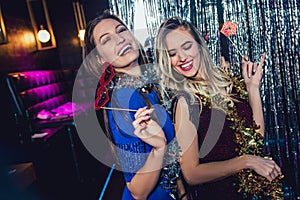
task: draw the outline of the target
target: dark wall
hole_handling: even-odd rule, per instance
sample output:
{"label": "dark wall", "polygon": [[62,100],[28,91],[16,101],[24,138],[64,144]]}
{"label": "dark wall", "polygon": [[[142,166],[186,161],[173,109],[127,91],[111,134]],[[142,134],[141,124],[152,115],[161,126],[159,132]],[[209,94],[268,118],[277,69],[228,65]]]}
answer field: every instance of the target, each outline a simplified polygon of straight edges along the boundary
{"label": "dark wall", "polygon": [[86,20],[87,22],[93,18],[97,14],[102,12],[106,9],[108,9],[109,5],[109,0],[83,0],[81,1],[84,7]]}
{"label": "dark wall", "polygon": [[[76,24],[73,9],[72,0],[60,0],[58,1],[46,0],[50,19],[53,29],[57,45],[57,48],[40,51],[37,50],[36,43],[33,37],[34,32],[31,23],[27,7],[26,0],[0,0],[0,4],[5,24],[8,37],[8,44],[0,44],[0,73],[4,73],[27,70],[38,69],[72,68],[79,67],[82,61],[81,56],[81,48],[76,27]],[[108,0],[88,0],[82,1],[84,8],[86,17],[86,21],[90,20],[96,13],[108,8]]]}
{"label": "dark wall", "polygon": [[8,1],[2,0],[0,2],[3,16],[8,38],[8,43],[0,45],[0,60],[1,64],[0,68],[0,72],[11,72],[25,70],[48,68],[57,68],[61,67],[58,59],[58,53],[57,49],[54,49],[42,51],[37,51],[36,42],[35,44],[33,28],[31,24],[27,7],[26,0],[12,0]]}
{"label": "dark wall", "polygon": [[[0,151],[5,148],[7,153],[19,150],[10,145],[17,143],[17,137],[14,128],[14,120],[10,107],[11,102],[5,80],[5,75],[10,72],[25,71],[39,69],[79,68],[82,61],[82,52],[79,40],[77,36],[77,29],[73,9],[72,0],[46,0],[49,15],[56,41],[57,47],[53,49],[38,51],[34,37],[33,27],[32,27],[26,2],[26,0],[0,0],[0,5],[6,28],[8,39],[8,43],[4,44],[0,44],[0,89],[1,93],[0,110],[0,121],[1,125],[0,134]],[[82,1],[86,17],[86,21],[90,20],[96,13],[108,8],[108,0],[87,0]]]}

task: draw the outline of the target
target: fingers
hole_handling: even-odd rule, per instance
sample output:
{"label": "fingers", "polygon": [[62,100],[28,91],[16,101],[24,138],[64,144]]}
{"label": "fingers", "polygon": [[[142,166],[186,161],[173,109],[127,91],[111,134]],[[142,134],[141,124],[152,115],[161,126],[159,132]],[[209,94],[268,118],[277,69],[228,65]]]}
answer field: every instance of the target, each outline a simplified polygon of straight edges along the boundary
{"label": "fingers", "polygon": [[260,71],[261,73],[263,65],[266,57],[266,53],[263,53],[260,61],[258,65],[257,66],[257,70],[256,68],[255,73],[256,71]]}
{"label": "fingers", "polygon": [[275,162],[275,168],[279,175],[281,175],[282,174],[281,169]]}
{"label": "fingers", "polygon": [[267,158],[267,166],[268,164],[267,174],[266,178],[270,181],[274,180],[277,176],[281,175],[281,170],[279,166],[275,163],[276,162],[271,159],[273,158]]}
{"label": "fingers", "polygon": [[230,65],[228,61],[226,61],[224,56],[222,56],[221,59],[221,65],[223,69],[223,70],[227,72],[230,68]]}
{"label": "fingers", "polygon": [[279,166],[269,157],[260,157],[254,156],[252,161],[254,161],[254,168],[255,172],[259,174],[264,177],[270,181],[274,180],[274,179],[280,175],[281,175],[281,170]]}
{"label": "fingers", "polygon": [[246,78],[246,77],[251,78],[251,76],[253,76],[256,72],[257,71],[261,72],[262,71],[262,67],[266,57],[266,55],[267,54],[263,53],[261,59],[259,63],[255,63],[248,61],[248,57],[246,56],[243,57],[242,69],[243,77]]}
{"label": "fingers", "polygon": [[281,170],[279,166],[274,162],[274,165],[272,170],[271,173],[272,180],[276,178],[277,176],[281,175]]}
{"label": "fingers", "polygon": [[273,169],[270,173],[269,171],[269,176],[268,180],[270,181],[274,180],[277,176],[282,175],[276,171],[274,167]]}
{"label": "fingers", "polygon": [[247,78],[245,77],[250,78],[255,71],[257,67],[256,64],[255,64],[252,62],[248,61],[248,57],[246,56],[244,56],[243,59],[242,69],[243,77],[245,78]]}
{"label": "fingers", "polygon": [[150,115],[153,111],[154,110],[153,108],[149,109],[146,108],[148,107],[145,107],[138,109],[134,116],[136,118],[132,123],[133,127],[134,125],[135,131],[134,130],[135,135],[136,135],[141,138],[147,138],[147,133],[146,131],[147,125],[150,119]]}
{"label": "fingers", "polygon": [[245,56],[243,57],[242,66],[242,74],[244,78],[248,77],[249,79],[248,72],[248,65],[247,56]]}
{"label": "fingers", "polygon": [[134,116],[136,118],[143,112],[147,109],[147,106],[146,106],[142,108],[140,108],[138,109]]}
{"label": "fingers", "polygon": [[166,146],[166,141],[167,141],[163,131],[159,124],[152,120],[150,115],[154,112],[154,108],[147,109],[147,107],[144,107],[139,109],[138,110],[134,115],[135,119],[132,123],[133,126],[135,130],[134,131],[135,136],[136,136],[143,141],[151,146],[156,150],[161,149]]}
{"label": "fingers", "polygon": [[256,64],[255,64],[252,62],[248,62],[247,68],[247,72],[248,78],[250,78],[254,72],[254,68],[256,68]]}
{"label": "fingers", "polygon": [[137,124],[142,127],[144,127],[142,128],[146,127],[147,124],[151,117],[149,116],[151,115],[146,115],[141,117],[140,117],[136,120],[136,124]]}
{"label": "fingers", "polygon": [[269,173],[269,177],[268,180],[271,181],[277,177],[279,175],[274,166]]}
{"label": "fingers", "polygon": [[146,107],[142,108],[138,109],[139,110],[135,113],[134,117],[136,118],[132,123],[135,128],[139,125],[145,127],[147,125],[147,121],[149,121],[151,117],[150,114],[155,110],[152,108],[148,109]]}
{"label": "fingers", "polygon": [[134,116],[136,120],[137,119],[144,116],[149,115],[154,111],[154,108],[147,109],[147,107],[145,107],[138,109],[138,110],[135,114]]}
{"label": "fingers", "polygon": [[265,62],[266,54],[267,53],[263,53],[262,56],[262,57],[259,64],[261,66],[263,66],[264,60]]}
{"label": "fingers", "polygon": [[221,64],[225,63],[225,59],[224,56],[221,56]]}

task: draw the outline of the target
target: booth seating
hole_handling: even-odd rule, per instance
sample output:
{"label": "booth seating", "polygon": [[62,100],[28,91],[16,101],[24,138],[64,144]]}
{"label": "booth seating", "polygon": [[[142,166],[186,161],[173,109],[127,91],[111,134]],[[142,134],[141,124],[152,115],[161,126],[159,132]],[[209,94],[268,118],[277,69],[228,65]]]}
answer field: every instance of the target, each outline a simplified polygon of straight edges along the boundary
{"label": "booth seating", "polygon": [[52,120],[43,118],[45,126],[37,126],[43,120],[38,118],[39,113],[46,111],[51,112],[51,110],[63,105],[72,100],[72,93],[73,83],[76,76],[76,69],[63,69],[61,70],[41,70],[35,71],[17,72],[8,74],[6,80],[12,99],[12,110],[17,128],[18,136],[20,144],[28,143],[32,142],[34,138],[42,138],[47,139],[64,127],[57,124],[51,127],[47,127],[46,124]]}
{"label": "booth seating", "polygon": [[[76,169],[77,176],[79,176],[78,162],[76,149],[76,137],[78,141],[78,138],[75,127],[75,123],[73,117],[74,114],[79,115],[87,110],[91,108],[92,102],[88,103],[84,102],[75,105],[72,101],[72,94],[74,82],[78,71],[77,69],[59,69],[55,70],[40,70],[9,73],[6,78],[7,85],[11,96],[12,112],[14,116],[19,145],[33,146],[35,148],[34,153],[40,151],[45,146],[51,144],[51,141],[55,141],[56,145],[58,142],[62,148],[62,153],[67,148],[71,149],[71,157],[73,157],[73,163]],[[84,86],[83,90],[78,92],[82,97],[86,97],[88,79],[86,77],[82,77],[78,82]],[[58,148],[56,147],[50,151],[53,152]],[[40,158],[44,159],[44,154]],[[59,155],[60,151],[56,154]]]}
{"label": "booth seating", "polygon": [[[97,122],[97,119],[90,120],[89,115],[96,116],[93,109],[93,100],[98,82],[97,78],[87,74],[82,69],[59,69],[57,70],[48,70],[28,71],[11,73],[7,74],[6,81],[11,98],[11,110],[15,119],[15,125],[17,128],[18,140],[22,149],[33,148],[25,155],[29,155],[29,159],[25,159],[26,163],[32,163],[38,184],[46,194],[50,194],[59,197],[54,199],[71,199],[74,195],[76,199],[88,199],[89,195],[95,199],[99,198],[99,194],[109,172],[109,168],[91,155],[81,137],[80,133],[93,133],[98,134],[97,129],[89,125]],[[101,141],[95,141],[97,148],[93,146],[93,148],[103,150],[103,156],[107,156],[105,142]],[[87,122],[87,130],[78,124],[78,119]],[[69,110],[75,103],[75,114]],[[19,159],[12,165],[17,165],[21,163]],[[120,177],[123,175],[120,173],[117,178],[120,184]],[[123,188],[117,184],[112,187]],[[79,198],[82,193],[83,198]]]}

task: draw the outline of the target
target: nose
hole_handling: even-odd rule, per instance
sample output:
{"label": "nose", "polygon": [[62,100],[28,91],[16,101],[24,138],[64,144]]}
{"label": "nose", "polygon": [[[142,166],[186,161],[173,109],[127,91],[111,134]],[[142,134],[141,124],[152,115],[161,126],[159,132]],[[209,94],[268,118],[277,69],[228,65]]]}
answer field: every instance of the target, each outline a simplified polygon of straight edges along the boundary
{"label": "nose", "polygon": [[115,37],[115,41],[118,43],[116,44],[120,44],[125,41],[125,38],[120,34],[116,34]]}
{"label": "nose", "polygon": [[183,51],[182,50],[178,52],[178,55],[181,62],[183,62],[187,60],[187,54]]}

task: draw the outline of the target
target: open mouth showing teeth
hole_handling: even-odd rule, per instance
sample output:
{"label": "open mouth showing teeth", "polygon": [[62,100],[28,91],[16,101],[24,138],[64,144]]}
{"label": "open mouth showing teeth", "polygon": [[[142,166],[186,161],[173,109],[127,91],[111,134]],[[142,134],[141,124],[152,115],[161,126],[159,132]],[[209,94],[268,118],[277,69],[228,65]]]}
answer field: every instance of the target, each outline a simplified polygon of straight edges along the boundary
{"label": "open mouth showing teeth", "polygon": [[181,69],[187,71],[185,70],[189,70],[193,67],[192,63],[193,65],[193,61],[191,61],[189,62],[184,64],[180,66]]}
{"label": "open mouth showing teeth", "polygon": [[127,45],[122,49],[121,49],[118,55],[121,56],[125,54],[132,49],[131,46],[132,45]]}

